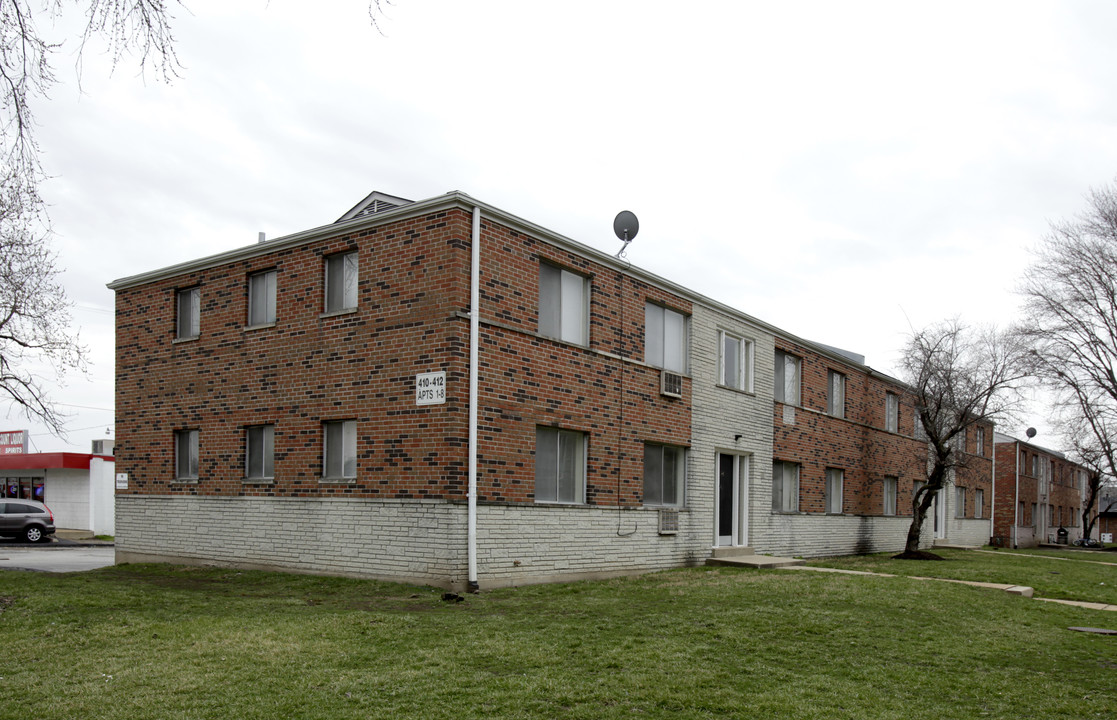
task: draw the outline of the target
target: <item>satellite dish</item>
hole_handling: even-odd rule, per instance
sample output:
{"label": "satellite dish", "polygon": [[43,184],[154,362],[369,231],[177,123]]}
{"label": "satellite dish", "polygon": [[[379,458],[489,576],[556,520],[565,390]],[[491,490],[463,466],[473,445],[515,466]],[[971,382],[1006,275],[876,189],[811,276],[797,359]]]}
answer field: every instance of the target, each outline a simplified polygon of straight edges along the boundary
{"label": "satellite dish", "polygon": [[622,258],[628,245],[638,233],[639,227],[639,223],[637,218],[634,213],[626,210],[618,213],[614,221],[614,231],[617,237],[623,241],[624,245],[616,255],[617,258]]}
{"label": "satellite dish", "polygon": [[1037,430],[1033,427],[1029,427],[1026,431],[1026,436],[1030,439],[1034,438],[1037,434]]}
{"label": "satellite dish", "polygon": [[636,235],[639,229],[639,223],[637,218],[634,213],[626,210],[619,212],[614,221],[614,231],[618,238],[627,243],[631,241]]}

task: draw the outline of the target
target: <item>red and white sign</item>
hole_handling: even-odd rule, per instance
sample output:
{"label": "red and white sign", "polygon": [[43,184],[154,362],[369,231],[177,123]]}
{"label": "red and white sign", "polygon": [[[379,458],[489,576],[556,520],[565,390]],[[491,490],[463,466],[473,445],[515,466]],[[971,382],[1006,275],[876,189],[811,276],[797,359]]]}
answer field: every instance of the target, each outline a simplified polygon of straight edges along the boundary
{"label": "red and white sign", "polygon": [[17,431],[0,431],[0,454],[27,454],[28,448],[28,430],[19,430]]}

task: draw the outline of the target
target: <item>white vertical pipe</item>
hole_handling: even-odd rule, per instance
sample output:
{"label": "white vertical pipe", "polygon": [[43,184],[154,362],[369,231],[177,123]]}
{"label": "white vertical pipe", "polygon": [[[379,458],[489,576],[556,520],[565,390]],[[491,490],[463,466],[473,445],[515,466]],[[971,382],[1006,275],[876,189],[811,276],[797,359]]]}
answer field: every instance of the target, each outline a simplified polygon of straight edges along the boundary
{"label": "white vertical pipe", "polygon": [[991,428],[992,440],[992,451],[991,494],[990,519],[990,529],[989,533],[991,543],[995,533],[996,490],[996,430],[995,425]]}
{"label": "white vertical pipe", "polygon": [[470,346],[468,440],[467,549],[468,565],[468,589],[472,592],[479,590],[477,563],[477,445],[479,368],[478,363],[479,352],[480,280],[480,226],[481,216],[479,207],[474,207],[473,214],[471,248]]}
{"label": "white vertical pipe", "polygon": [[1015,455],[1015,486],[1012,511],[1013,520],[1012,529],[1012,547],[1016,549],[1018,538],[1018,524],[1022,519],[1022,515],[1019,511],[1019,489],[1020,485],[1019,481],[1021,469],[1020,468],[1020,446],[1018,441],[1013,444]]}

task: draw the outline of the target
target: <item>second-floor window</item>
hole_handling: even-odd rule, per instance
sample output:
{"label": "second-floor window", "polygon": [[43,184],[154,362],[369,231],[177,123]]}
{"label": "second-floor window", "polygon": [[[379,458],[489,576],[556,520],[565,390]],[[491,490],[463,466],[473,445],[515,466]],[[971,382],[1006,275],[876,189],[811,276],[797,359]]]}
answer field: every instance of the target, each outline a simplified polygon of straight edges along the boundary
{"label": "second-floor window", "polygon": [[276,318],[276,289],[277,275],[276,271],[272,270],[253,274],[248,277],[248,310],[247,325],[251,327],[275,323]]}
{"label": "second-floor window", "polygon": [[676,373],[685,373],[687,365],[687,339],[686,316],[668,308],[652,303],[647,303],[645,318],[645,360],[648,364]]}
{"label": "second-floor window", "polygon": [[845,383],[846,379],[845,375],[831,370],[828,373],[828,403],[827,412],[832,416],[840,418],[844,418],[845,399]]}
{"label": "second-floor window", "polygon": [[200,336],[200,288],[195,287],[176,292],[176,339],[191,339]]}
{"label": "second-floor window", "polygon": [[753,341],[719,331],[719,383],[724,386],[752,393]]}
{"label": "second-floor window", "polygon": [[799,405],[800,391],[800,358],[780,350],[775,350],[775,377],[774,400],[792,405]]}
{"label": "second-floor window", "polygon": [[339,312],[357,307],[358,289],[358,255],[355,251],[328,256],[325,261],[325,312]]}
{"label": "second-floor window", "polygon": [[539,334],[581,345],[588,344],[587,319],[587,279],[581,275],[544,263],[540,265],[539,291]]}
{"label": "second-floor window", "polygon": [[885,429],[890,432],[897,433],[899,426],[899,397],[894,393],[888,392],[886,395],[885,412],[886,416],[885,423]]}
{"label": "second-floor window", "polygon": [[975,454],[979,456],[984,456],[985,436],[985,427],[975,427]]}

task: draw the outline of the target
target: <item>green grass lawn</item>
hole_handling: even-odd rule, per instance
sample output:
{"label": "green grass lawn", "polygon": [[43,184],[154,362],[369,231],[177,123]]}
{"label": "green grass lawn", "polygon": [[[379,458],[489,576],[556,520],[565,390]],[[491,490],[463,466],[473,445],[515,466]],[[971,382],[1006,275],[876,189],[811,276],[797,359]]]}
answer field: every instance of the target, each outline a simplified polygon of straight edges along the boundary
{"label": "green grass lawn", "polygon": [[458,603],[444,603],[434,589],[358,580],[171,566],[134,565],[69,575],[0,571],[0,624],[5,652],[0,674],[0,717],[25,718],[632,718],[1112,718],[1117,710],[1117,638],[1068,631],[1068,626],[1117,627],[1117,614],[1060,606],[958,585],[818,573],[697,568],[614,580],[487,591]]}
{"label": "green grass lawn", "polygon": [[1033,587],[1037,597],[1077,600],[1117,605],[1117,553],[1064,550],[1000,550],[985,552],[958,550],[934,550],[935,554],[945,557],[945,562],[893,560],[890,554],[842,557],[811,561],[810,565],[911,576],[919,576],[1023,585]]}

